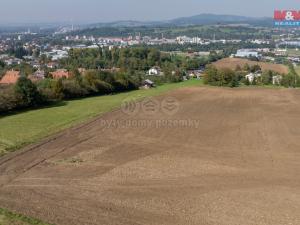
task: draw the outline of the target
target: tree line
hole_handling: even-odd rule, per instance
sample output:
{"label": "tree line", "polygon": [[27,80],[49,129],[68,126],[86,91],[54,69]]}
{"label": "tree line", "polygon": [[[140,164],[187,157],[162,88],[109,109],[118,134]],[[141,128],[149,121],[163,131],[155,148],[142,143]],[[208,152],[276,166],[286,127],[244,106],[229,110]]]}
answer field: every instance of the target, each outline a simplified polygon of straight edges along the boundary
{"label": "tree line", "polygon": [[[258,65],[249,66],[248,64],[245,64],[243,68],[239,66],[234,70],[227,68],[217,68],[213,65],[207,65],[204,75],[204,83],[209,85],[216,86],[239,87],[237,86],[244,85],[248,86],[251,85],[274,85],[288,87],[300,87],[300,77],[296,72],[292,64],[289,65],[289,74],[279,74],[273,71],[267,70],[269,71],[262,71],[261,67]],[[251,80],[245,76],[250,73],[254,74]],[[274,77],[278,78],[273,82]]]}
{"label": "tree line", "polygon": [[57,102],[63,100],[86,97],[89,96],[102,95],[134,90],[138,88],[138,81],[125,73],[114,73],[95,71],[87,71],[83,77],[77,69],[72,72],[72,78],[63,78],[56,80],[48,78],[38,82],[33,82],[25,76],[21,76],[18,80],[16,84],[0,87],[0,112],[6,112],[8,111],[40,106]]}
{"label": "tree line", "polygon": [[[45,70],[46,79],[35,82],[33,82],[27,77],[34,72],[34,69],[27,64],[22,64],[14,67],[21,72],[21,76],[15,85],[4,86],[0,87],[0,112],[6,112],[6,111],[40,106],[46,104],[62,100],[86,97],[96,95],[102,95],[123,92],[137,89],[147,77],[147,70],[154,66],[160,66],[163,76],[151,76],[151,80],[158,84],[170,82],[181,82],[189,69],[197,69],[209,61],[205,61],[201,58],[192,58],[179,56],[163,53],[156,49],[139,47],[140,48],[116,48],[110,49],[106,48],[90,49],[70,49],[68,58],[60,60],[59,63],[60,68],[67,69],[72,76],[70,78],[52,79],[50,70]],[[8,69],[3,63],[0,63],[0,71]],[[79,72],[79,68],[84,68],[84,72]]]}
{"label": "tree line", "polygon": [[144,47],[118,48],[111,48],[113,49],[106,48],[84,49],[71,49],[69,52],[69,57],[65,59],[60,60],[60,65],[64,68],[68,69],[81,68],[92,69],[119,68],[124,71],[132,73],[136,71],[145,71],[149,69],[154,66],[158,66],[162,68],[168,67],[174,69],[178,68],[189,69],[197,69],[201,63],[201,59],[193,59],[184,57],[176,56],[162,52],[156,48],[151,48],[143,46]]}

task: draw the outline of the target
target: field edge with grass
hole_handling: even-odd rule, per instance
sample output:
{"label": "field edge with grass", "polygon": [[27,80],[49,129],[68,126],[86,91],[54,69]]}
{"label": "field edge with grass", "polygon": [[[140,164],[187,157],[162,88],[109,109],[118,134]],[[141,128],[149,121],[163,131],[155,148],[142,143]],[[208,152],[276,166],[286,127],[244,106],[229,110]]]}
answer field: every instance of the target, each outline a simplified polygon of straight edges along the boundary
{"label": "field edge with grass", "polygon": [[15,213],[3,208],[0,208],[0,224],[3,225],[52,225],[44,222],[38,219],[33,218],[16,213]]}
{"label": "field edge with grass", "polygon": [[120,107],[124,99],[129,98],[143,99],[141,98],[156,96],[179,88],[203,85],[202,84],[202,80],[194,80],[185,81],[185,82],[165,84],[149,90],[139,90],[123,93],[111,95],[91,97],[77,100],[65,101],[54,106],[13,113],[0,117],[0,157],[7,154],[7,153],[15,151],[25,146],[39,141],[47,137],[57,133],[63,130],[85,122],[91,119],[116,109]]}

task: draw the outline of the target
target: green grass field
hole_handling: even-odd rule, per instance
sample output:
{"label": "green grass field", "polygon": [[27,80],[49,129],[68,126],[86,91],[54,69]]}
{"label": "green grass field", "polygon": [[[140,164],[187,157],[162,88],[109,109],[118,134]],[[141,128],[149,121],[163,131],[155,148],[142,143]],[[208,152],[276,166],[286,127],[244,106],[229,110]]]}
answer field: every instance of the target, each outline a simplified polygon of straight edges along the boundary
{"label": "green grass field", "polygon": [[28,217],[15,213],[13,213],[5,209],[0,208],[0,225],[50,225],[39,220]]}
{"label": "green grass field", "polygon": [[66,101],[54,106],[50,107],[26,111],[0,117],[0,156],[12,151],[16,150],[26,145],[40,140],[45,137],[72,126],[83,122],[96,116],[120,107],[123,100],[128,97],[133,98],[140,98],[158,95],[177,88],[190,86],[201,85],[203,81],[195,80],[190,80],[185,82],[179,83],[166,84],[150,90],[140,90],[113,95],[94,97],[87,98],[78,100]]}

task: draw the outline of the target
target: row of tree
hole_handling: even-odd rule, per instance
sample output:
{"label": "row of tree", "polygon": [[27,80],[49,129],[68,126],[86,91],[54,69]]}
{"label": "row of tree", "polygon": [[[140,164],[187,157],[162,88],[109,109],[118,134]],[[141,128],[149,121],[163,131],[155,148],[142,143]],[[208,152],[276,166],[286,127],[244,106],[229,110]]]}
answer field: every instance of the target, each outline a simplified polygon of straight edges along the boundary
{"label": "row of tree", "polygon": [[125,73],[116,73],[114,74],[106,72],[89,71],[82,77],[77,70],[73,72],[73,77],[68,79],[60,79],[56,80],[50,79],[45,79],[37,83],[34,83],[25,76],[20,77],[15,85],[5,86],[1,87],[0,92],[0,112],[6,112],[12,110],[39,106],[66,99],[82,98],[83,97],[95,95],[101,95],[128,91],[137,89],[139,85],[139,81],[131,77]]}
{"label": "row of tree", "polygon": [[[239,66],[234,70],[227,68],[223,68],[219,69],[212,65],[207,66],[204,77],[204,83],[214,86],[218,86],[237,87],[241,85],[273,85],[273,77],[277,77],[275,85],[280,85],[286,87],[300,87],[300,78],[291,64],[289,74],[281,75],[272,71],[263,71],[262,73],[260,66],[258,65],[249,66],[247,63],[243,68]],[[250,73],[260,74],[259,76],[253,75],[254,76],[251,80],[245,76]]]}
{"label": "row of tree", "polygon": [[182,57],[162,52],[155,48],[142,47],[122,48],[114,48],[110,49],[106,48],[100,48],[95,49],[71,49],[69,52],[69,57],[60,61],[61,66],[71,70],[75,68],[97,69],[102,68],[111,68],[115,67],[127,72],[133,73],[137,71],[145,71],[149,70],[152,66],[158,66],[163,69],[170,70],[176,70],[176,68],[179,68],[187,70],[190,69],[198,69],[202,62],[202,58],[196,58],[192,59],[187,57]]}
{"label": "row of tree", "polygon": [[[45,69],[46,79],[33,83],[27,77],[34,72],[33,68],[24,62],[13,69],[20,70],[22,76],[16,84],[1,88],[0,93],[0,112],[16,109],[37,106],[59,100],[85,97],[85,96],[109,94],[137,89],[147,77],[145,72],[152,67],[157,66],[161,67],[163,76],[151,76],[151,79],[157,84],[169,82],[181,82],[188,69],[197,69],[208,61],[203,62],[201,58],[191,58],[163,53],[156,49],[143,47],[137,48],[116,48],[110,49],[106,48],[90,49],[71,49],[69,52],[69,57],[59,62],[61,68],[65,68],[73,75],[72,78],[55,80],[51,78],[49,71]],[[115,67],[117,72],[104,72],[104,69],[113,69]],[[11,69],[4,65],[0,64],[0,69],[6,70]],[[83,68],[87,70],[83,74],[80,74],[78,68]]]}

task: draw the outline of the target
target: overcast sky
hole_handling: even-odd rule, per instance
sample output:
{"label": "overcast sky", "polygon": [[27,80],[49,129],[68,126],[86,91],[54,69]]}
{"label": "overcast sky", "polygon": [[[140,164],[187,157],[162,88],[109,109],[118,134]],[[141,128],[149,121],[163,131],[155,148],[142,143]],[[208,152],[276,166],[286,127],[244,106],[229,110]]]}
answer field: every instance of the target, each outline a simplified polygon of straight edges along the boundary
{"label": "overcast sky", "polygon": [[274,9],[296,9],[300,10],[300,0],[0,0],[0,23],[17,23],[40,22],[67,22],[72,20],[75,22],[104,22],[120,20],[129,20],[154,21],[175,18],[179,17],[196,15],[202,13],[229,14],[259,17],[263,16],[272,17]]}

